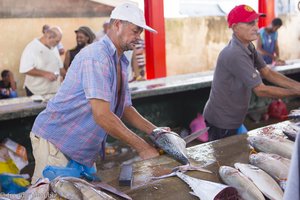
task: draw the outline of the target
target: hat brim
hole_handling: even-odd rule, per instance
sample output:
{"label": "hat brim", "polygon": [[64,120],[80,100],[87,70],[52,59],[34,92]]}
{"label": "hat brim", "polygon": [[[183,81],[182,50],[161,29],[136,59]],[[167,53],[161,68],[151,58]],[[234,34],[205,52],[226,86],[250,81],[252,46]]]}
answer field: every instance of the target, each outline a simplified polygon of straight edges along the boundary
{"label": "hat brim", "polygon": [[142,26],[136,25],[150,32],[157,34],[158,32],[152,28],[146,25]]}
{"label": "hat brim", "polygon": [[251,22],[259,18],[260,17],[264,17],[267,15],[263,13],[254,13],[248,17],[244,22],[246,23]]}

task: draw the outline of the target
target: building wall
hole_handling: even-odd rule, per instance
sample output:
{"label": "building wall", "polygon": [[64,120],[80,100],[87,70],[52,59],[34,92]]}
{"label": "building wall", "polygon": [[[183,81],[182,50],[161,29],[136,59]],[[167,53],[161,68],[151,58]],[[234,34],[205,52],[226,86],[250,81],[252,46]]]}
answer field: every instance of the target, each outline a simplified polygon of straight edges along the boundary
{"label": "building wall", "polygon": [[[179,74],[190,73],[211,70],[215,67],[217,58],[220,51],[226,46],[230,39],[232,34],[232,30],[228,28],[225,17],[202,17],[200,18],[172,19],[167,19],[165,23],[166,29],[167,73],[168,76]],[[278,30],[279,38],[278,38],[280,50],[280,57],[283,59],[295,59],[300,58],[300,25],[300,14],[295,15],[281,16],[284,25]]]}
{"label": "building wall", "polygon": [[[109,18],[38,18],[40,19],[32,18],[12,18],[8,19],[0,19],[0,27],[2,27],[2,33],[0,39],[0,72],[4,69],[8,69],[12,71],[17,82],[18,91],[19,95],[26,95],[22,88],[24,80],[25,75],[19,73],[19,68],[20,58],[23,50],[27,44],[35,38],[41,37],[42,33],[42,27],[44,24],[48,24],[52,26],[56,25],[61,27],[63,33],[62,42],[66,50],[71,48],[76,45],[76,40],[74,31],[80,26],[84,25],[89,26],[92,30],[96,32],[102,29],[102,23]],[[62,61],[64,58],[62,55]]]}
{"label": "building wall", "polygon": [[[231,37],[232,32],[227,26],[225,17],[203,17],[199,18],[173,19],[167,19],[165,23],[166,28],[167,74],[169,76],[180,74],[190,73],[211,70],[215,67],[217,57],[222,48],[227,44]],[[1,35],[0,40],[0,71],[7,69],[11,70],[14,74],[17,82],[19,95],[24,95],[22,88],[24,80],[24,75],[19,73],[19,67],[20,57],[25,46],[34,38],[41,36],[41,29],[44,24],[57,25],[61,27],[63,31],[63,35],[62,42],[66,49],[72,48],[76,43],[74,30],[83,25],[88,26],[96,32],[101,30],[103,22],[109,18],[106,17],[99,17],[95,18],[0,18]],[[282,17],[284,23],[283,27],[279,30],[279,44],[282,59],[295,59],[300,58],[300,25],[300,15],[290,15],[292,16]]]}

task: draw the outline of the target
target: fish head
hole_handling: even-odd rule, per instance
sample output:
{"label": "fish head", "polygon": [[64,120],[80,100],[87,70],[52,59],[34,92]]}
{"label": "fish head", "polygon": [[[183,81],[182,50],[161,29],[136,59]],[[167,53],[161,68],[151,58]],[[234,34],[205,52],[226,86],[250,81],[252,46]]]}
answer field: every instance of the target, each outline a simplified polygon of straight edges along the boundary
{"label": "fish head", "polygon": [[250,163],[255,165],[256,164],[259,162],[260,164],[261,158],[258,154],[251,154],[249,157],[249,161]]}
{"label": "fish head", "polygon": [[247,140],[252,147],[253,145],[257,139],[255,136],[249,136],[247,139]]}
{"label": "fish head", "polygon": [[158,138],[163,134],[168,132],[168,131],[162,128],[157,128],[153,130],[149,136],[151,140],[155,143]]}
{"label": "fish head", "polygon": [[226,177],[234,175],[235,173],[239,173],[238,172],[235,168],[228,166],[221,166],[219,169],[219,173],[222,177]]}
{"label": "fish head", "polygon": [[260,170],[259,168],[253,165],[249,164],[240,163],[236,163],[235,162],[234,167],[240,171],[246,171],[250,170],[253,171]]}

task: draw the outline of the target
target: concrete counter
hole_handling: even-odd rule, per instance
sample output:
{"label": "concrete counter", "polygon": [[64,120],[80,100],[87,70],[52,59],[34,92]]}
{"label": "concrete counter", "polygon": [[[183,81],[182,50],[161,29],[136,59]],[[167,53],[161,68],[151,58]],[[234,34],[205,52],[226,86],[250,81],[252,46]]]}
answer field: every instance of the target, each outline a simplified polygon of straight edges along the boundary
{"label": "concrete counter", "polygon": [[[169,77],[139,82],[134,82],[129,84],[130,88],[132,92],[132,98],[134,103],[139,101],[139,99],[143,99],[149,97],[154,97],[185,92],[188,92],[203,89],[209,89],[213,78],[213,71],[205,72],[189,74],[173,76]],[[32,98],[28,97],[21,97],[10,99],[0,100],[0,121],[20,118],[34,116],[38,115],[46,106],[46,102],[54,95],[47,95],[42,97],[46,100],[40,103],[36,102],[33,102]],[[294,74],[300,73],[300,60],[291,60],[287,61],[287,65],[274,67],[275,70],[283,74],[289,75]]]}
{"label": "concrete counter", "polygon": [[[153,181],[150,177],[164,175],[170,173],[172,168],[180,165],[182,165],[164,154],[163,155],[156,158],[144,161],[136,162],[133,166],[134,175],[133,182],[131,187],[120,187],[117,182],[119,169],[112,169],[116,175],[115,177],[110,175],[105,181],[117,188],[124,191],[134,199],[153,200],[162,200],[160,199],[168,200],[183,199],[187,200],[198,199],[189,193],[191,190],[186,183],[177,177],[167,178]],[[201,144],[187,148],[189,158],[192,163],[199,165],[213,172],[213,174],[195,171],[186,173],[187,175],[204,180],[222,183],[222,182],[218,174],[219,167],[223,165],[232,166],[237,162],[245,163],[249,163],[249,157],[251,150],[248,144],[247,139],[248,135],[257,135],[262,134],[271,135],[284,136],[282,132],[283,127],[290,123],[289,121],[282,122],[264,127],[250,131],[248,134],[238,135],[207,143]],[[105,171],[98,173],[104,177],[105,177]]]}

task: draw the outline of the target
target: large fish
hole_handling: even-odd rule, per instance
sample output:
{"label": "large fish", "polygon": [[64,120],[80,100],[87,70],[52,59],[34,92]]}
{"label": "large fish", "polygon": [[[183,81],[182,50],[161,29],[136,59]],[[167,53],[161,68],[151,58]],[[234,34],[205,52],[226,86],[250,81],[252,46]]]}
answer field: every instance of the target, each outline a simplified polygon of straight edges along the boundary
{"label": "large fish", "polygon": [[288,176],[289,168],[290,164],[290,160],[288,159],[275,154],[270,154],[259,152],[261,153],[250,155],[249,159],[251,164],[256,166],[263,170],[273,177],[279,184],[282,189],[285,189],[286,183]]}
{"label": "large fish", "polygon": [[290,124],[289,124],[285,127],[284,127],[282,131],[283,131],[283,132],[290,140],[295,141],[297,135],[300,134],[300,124],[298,123],[292,123]]}
{"label": "large fish", "polygon": [[83,200],[100,200],[98,199],[105,200],[114,200],[116,199],[103,192],[99,190],[94,189],[94,188],[89,186],[89,185],[79,182],[75,182],[74,184],[81,192],[83,196]]}
{"label": "large fish", "polygon": [[22,200],[44,200],[48,198],[50,196],[49,191],[50,187],[50,183],[48,178],[42,178],[44,179],[39,179],[35,184],[31,186],[24,192],[22,196]]}
{"label": "large fish", "polygon": [[73,177],[62,177],[63,179],[73,183],[82,193],[83,195],[83,199],[92,199],[112,200],[116,198],[114,198],[103,191],[107,191],[116,195],[123,198],[124,199],[131,200],[133,199],[126,194],[107,184],[103,182],[90,182],[90,183],[82,179]]}
{"label": "large fish", "polygon": [[294,142],[284,138],[276,136],[250,136],[246,139],[249,141],[250,145],[254,147],[257,150],[261,151],[261,152],[277,154],[286,158],[289,158],[290,160],[293,150],[293,148]]}
{"label": "large fish", "polygon": [[254,184],[253,182],[235,168],[227,166],[221,166],[219,169],[219,174],[222,180],[228,185],[237,189],[238,192],[240,197],[244,200],[265,200],[264,196],[263,195],[260,191]]}
{"label": "large fish", "polygon": [[257,167],[249,164],[236,163],[234,164],[235,168],[236,168],[253,182],[263,194],[271,200],[282,200],[283,198],[283,192],[282,190],[273,178],[265,172]]}
{"label": "large fish", "polygon": [[189,164],[189,161],[187,155],[186,148],[186,144],[196,138],[200,135],[205,133],[210,128],[206,128],[196,132],[185,138],[184,139],[180,137],[177,133],[169,131],[166,130],[161,128],[158,128],[153,130],[149,137],[153,141],[156,146],[160,148],[170,156],[172,157],[184,165]]}
{"label": "large fish", "polygon": [[53,192],[66,199],[78,200],[82,200],[83,198],[83,196],[80,190],[70,181],[66,180],[62,177],[58,177],[51,181],[50,185]]}
{"label": "large fish", "polygon": [[193,195],[197,197],[202,200],[220,200],[235,199],[239,199],[238,193],[236,189],[230,186],[229,186],[222,184],[204,180],[199,179],[191,177],[179,171],[175,171],[167,175],[165,175],[158,177],[153,177],[154,180],[161,179],[173,176],[177,176],[182,180],[188,184],[189,186],[193,191],[194,192],[189,192]]}
{"label": "large fish", "polygon": [[292,109],[288,115],[288,118],[293,119],[299,119],[300,117],[300,109],[294,109],[293,111]]}

